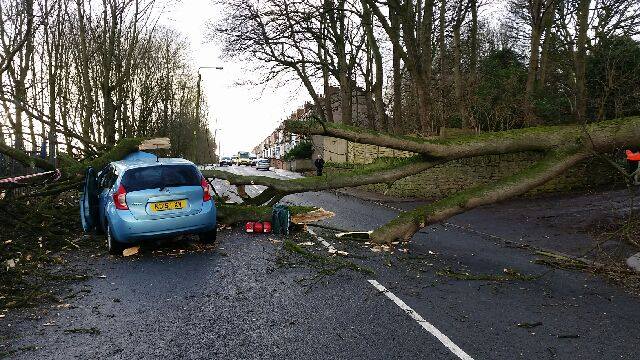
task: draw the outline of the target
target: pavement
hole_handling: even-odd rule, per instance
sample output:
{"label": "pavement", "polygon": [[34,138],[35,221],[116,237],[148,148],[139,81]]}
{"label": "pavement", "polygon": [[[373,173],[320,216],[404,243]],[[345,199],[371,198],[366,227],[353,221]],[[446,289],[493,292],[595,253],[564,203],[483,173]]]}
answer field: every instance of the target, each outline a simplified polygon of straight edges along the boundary
{"label": "pavement", "polygon": [[[179,242],[131,257],[96,256],[71,258],[68,265],[89,270],[93,276],[85,281],[69,284],[62,294],[72,294],[61,304],[47,304],[35,309],[9,312],[0,322],[0,350],[17,359],[84,359],[103,358],[126,359],[178,358],[193,359],[291,359],[637,359],[637,345],[640,338],[640,299],[592,274],[551,268],[534,263],[536,248],[548,248],[574,255],[585,255],[594,243],[582,226],[605,214],[626,211],[629,196],[624,191],[589,194],[516,200],[476,209],[420,231],[410,243],[384,251],[362,242],[337,240],[329,230],[315,227],[294,237],[248,234],[235,230],[221,229],[216,245],[196,250]],[[416,206],[419,202],[367,200],[343,193],[317,192],[287,196],[285,203],[319,206],[336,213],[336,217],[323,221],[322,225],[351,230],[370,230],[394,218],[401,211]],[[283,247],[285,240],[293,240],[314,256],[304,257]],[[216,190],[234,198],[233,190],[222,182],[215,181]],[[268,171],[260,174],[285,178],[297,177],[293,173]],[[449,274],[471,274],[486,280],[461,280]],[[242,174],[257,173],[250,167],[233,167],[229,170]],[[494,277],[515,274],[519,280],[496,281]],[[348,256],[330,256],[331,249],[347,252]],[[253,196],[262,189],[249,185],[247,192]]]}

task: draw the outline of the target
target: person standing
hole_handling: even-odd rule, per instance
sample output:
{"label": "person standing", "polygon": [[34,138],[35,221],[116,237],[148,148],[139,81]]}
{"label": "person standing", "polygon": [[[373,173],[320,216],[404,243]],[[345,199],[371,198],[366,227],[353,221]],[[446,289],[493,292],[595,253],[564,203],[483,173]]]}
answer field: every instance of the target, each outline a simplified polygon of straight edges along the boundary
{"label": "person standing", "polygon": [[322,159],[321,155],[318,155],[316,161],[315,159],[314,164],[317,170],[317,176],[322,176],[323,169],[325,161]]}
{"label": "person standing", "polygon": [[640,185],[640,152],[634,152],[638,150],[636,148],[632,149],[627,149],[626,152],[627,160],[629,165],[630,171],[634,175],[633,177],[634,185]]}

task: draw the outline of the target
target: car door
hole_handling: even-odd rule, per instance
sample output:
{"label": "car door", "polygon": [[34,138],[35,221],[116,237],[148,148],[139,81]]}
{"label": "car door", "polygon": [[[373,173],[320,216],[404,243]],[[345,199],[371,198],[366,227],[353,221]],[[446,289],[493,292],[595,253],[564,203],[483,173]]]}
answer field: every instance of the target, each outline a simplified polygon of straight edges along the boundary
{"label": "car door", "polygon": [[82,227],[85,232],[88,232],[94,229],[97,223],[98,217],[98,199],[96,175],[96,171],[90,166],[86,171],[83,192],[80,199],[80,211]]}
{"label": "car door", "polygon": [[110,165],[105,168],[101,173],[99,177],[97,193],[98,195],[98,214],[100,223],[104,229],[105,224],[104,222],[106,215],[106,210],[108,203],[111,198],[113,187],[117,179],[117,175],[116,171],[114,167]]}

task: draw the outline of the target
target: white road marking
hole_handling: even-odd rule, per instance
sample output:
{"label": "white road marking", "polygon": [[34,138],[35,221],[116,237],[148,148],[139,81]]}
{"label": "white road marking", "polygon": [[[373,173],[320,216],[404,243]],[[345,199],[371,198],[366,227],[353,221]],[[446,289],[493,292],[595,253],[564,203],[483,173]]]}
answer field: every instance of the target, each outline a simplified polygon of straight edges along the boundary
{"label": "white road marking", "polygon": [[390,299],[426,330],[434,336],[453,353],[459,358],[465,360],[473,360],[473,358],[466,353],[455,344],[445,335],[434,326],[428,322],[419,314],[406,304],[400,299],[378,282],[375,280],[368,280],[369,283]]}
{"label": "white road marking", "polygon": [[[475,360],[454,343],[444,334],[433,325],[424,319],[423,317],[410,307],[394,294],[387,289],[376,280],[370,279],[368,282],[392,301],[414,320],[423,328],[435,337],[457,357],[462,360]],[[335,253],[336,249],[324,239],[316,234],[313,230],[307,227],[307,232],[318,239],[328,250],[329,253]],[[393,207],[387,204],[386,207],[391,208],[398,211],[403,212],[404,210]],[[375,203],[384,207],[386,204]]]}
{"label": "white road marking", "polygon": [[307,232],[318,239],[328,250],[329,253],[334,254],[338,251],[329,243],[326,240],[319,236],[312,230],[307,227]]}

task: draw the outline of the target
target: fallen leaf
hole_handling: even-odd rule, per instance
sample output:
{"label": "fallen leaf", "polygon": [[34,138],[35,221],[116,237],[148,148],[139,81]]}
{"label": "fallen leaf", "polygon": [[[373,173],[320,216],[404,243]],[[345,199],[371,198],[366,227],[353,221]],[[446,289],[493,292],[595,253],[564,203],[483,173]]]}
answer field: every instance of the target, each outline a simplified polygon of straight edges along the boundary
{"label": "fallen leaf", "polygon": [[337,254],[344,256],[348,256],[349,254],[348,252],[344,251],[337,251]]}
{"label": "fallen leaf", "polygon": [[12,240],[8,240],[4,242],[4,244],[8,244],[12,243]]}
{"label": "fallen leaf", "polygon": [[312,242],[302,242],[304,243],[300,243],[297,245],[304,246],[312,246],[315,244]]}
{"label": "fallen leaf", "polygon": [[123,256],[127,257],[130,256],[134,255],[138,253],[140,248],[139,246],[133,246],[135,247],[126,248],[128,249],[123,250]]}
{"label": "fallen leaf", "polygon": [[5,261],[5,262],[7,269],[8,270],[15,267],[16,263],[17,262],[13,259],[9,259]]}

